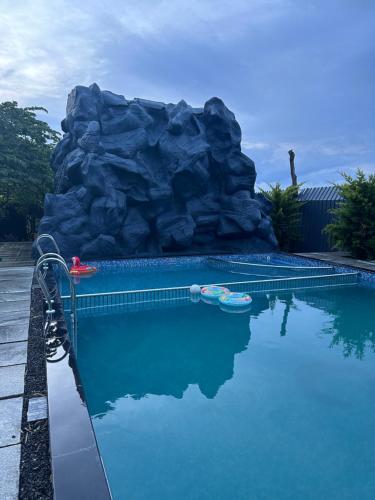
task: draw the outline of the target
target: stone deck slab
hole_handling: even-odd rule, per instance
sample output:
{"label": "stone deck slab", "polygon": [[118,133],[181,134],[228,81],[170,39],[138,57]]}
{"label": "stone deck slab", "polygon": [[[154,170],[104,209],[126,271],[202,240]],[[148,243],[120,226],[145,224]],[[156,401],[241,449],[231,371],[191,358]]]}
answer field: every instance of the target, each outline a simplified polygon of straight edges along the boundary
{"label": "stone deck slab", "polygon": [[22,397],[4,399],[0,400],[0,447],[13,445],[20,443],[21,424],[23,401]]}
{"label": "stone deck slab", "polygon": [[3,277],[23,277],[23,278],[27,275],[33,276],[34,268],[29,266],[19,266],[17,267],[3,267],[1,270],[0,279]]}
{"label": "stone deck slab", "polygon": [[28,337],[29,320],[27,317],[16,320],[4,322],[0,322],[0,344],[4,343],[13,342],[25,341]]}
{"label": "stone deck slab", "polygon": [[19,278],[12,280],[0,280],[0,292],[4,293],[19,292],[29,292],[30,290],[30,285],[28,280],[22,279],[17,279]]}
{"label": "stone deck slab", "polygon": [[16,445],[12,446],[8,446],[0,449],[0,498],[3,500],[18,500],[19,480],[21,445]]}
{"label": "stone deck slab", "polygon": [[28,291],[13,291],[0,293],[0,303],[8,302],[23,301],[29,300],[30,302],[30,290],[26,290]]}
{"label": "stone deck slab", "polygon": [[12,312],[18,312],[22,313],[30,309],[30,299],[26,299],[26,300],[0,301],[0,317],[2,317],[5,313]]}
{"label": "stone deck slab", "polygon": [[[14,500],[18,499],[21,448],[20,441],[25,372],[27,356],[27,343],[30,314],[30,296],[32,280],[34,271],[33,267],[4,267],[2,262],[0,268],[0,500]],[[20,259],[19,253],[7,245],[15,255],[14,260]],[[0,254],[5,255],[4,245],[0,245]]]}
{"label": "stone deck slab", "polygon": [[10,366],[0,367],[0,398],[12,397],[16,395],[21,395],[24,391],[24,385],[25,365],[23,364],[21,365],[16,365]]}
{"label": "stone deck slab", "polygon": [[[0,367],[8,366],[12,365],[21,364],[25,364],[27,359],[27,343],[25,340],[24,342],[6,343],[0,345]],[[0,422],[1,424],[1,417]]]}
{"label": "stone deck slab", "polygon": [[28,308],[27,310],[17,311],[10,311],[2,313],[0,321],[0,326],[7,325],[5,324],[11,323],[22,320],[28,321],[30,317],[30,312]]}

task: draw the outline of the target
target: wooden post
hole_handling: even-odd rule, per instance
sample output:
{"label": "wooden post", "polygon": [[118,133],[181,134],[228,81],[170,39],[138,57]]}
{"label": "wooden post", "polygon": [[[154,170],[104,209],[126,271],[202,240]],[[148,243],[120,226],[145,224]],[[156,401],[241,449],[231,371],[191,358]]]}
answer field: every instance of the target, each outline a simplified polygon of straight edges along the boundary
{"label": "wooden post", "polygon": [[292,183],[293,186],[297,186],[297,177],[295,171],[295,167],[294,163],[295,155],[294,151],[292,149],[288,151],[290,163],[290,171],[291,175]]}

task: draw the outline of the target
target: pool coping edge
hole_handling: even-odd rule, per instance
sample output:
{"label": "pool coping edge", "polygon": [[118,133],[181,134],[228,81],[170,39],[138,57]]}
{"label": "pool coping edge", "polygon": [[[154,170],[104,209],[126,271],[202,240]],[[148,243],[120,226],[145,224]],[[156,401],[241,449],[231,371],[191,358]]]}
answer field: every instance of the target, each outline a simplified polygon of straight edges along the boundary
{"label": "pool coping edge", "polygon": [[[89,413],[83,386],[80,377],[75,355],[69,341],[68,339],[58,347],[54,356],[48,359],[46,363],[48,402],[48,414],[50,445],[50,456],[52,473],[53,493],[54,500],[64,500],[68,498],[72,500],[90,500],[94,498],[100,500],[111,500],[112,496]],[[63,313],[60,295],[58,293],[55,301],[57,328],[57,338],[67,338],[67,324]],[[41,333],[43,335],[43,325],[40,325]]]}

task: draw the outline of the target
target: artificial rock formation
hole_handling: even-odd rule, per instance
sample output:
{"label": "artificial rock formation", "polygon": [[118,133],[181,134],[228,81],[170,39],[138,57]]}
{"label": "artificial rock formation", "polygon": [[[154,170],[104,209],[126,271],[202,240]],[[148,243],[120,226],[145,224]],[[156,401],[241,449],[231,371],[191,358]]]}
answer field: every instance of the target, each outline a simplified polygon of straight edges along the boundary
{"label": "artificial rock formation", "polygon": [[76,86],[68,96],[66,119],[62,120],[63,137],[56,147],[51,162],[55,173],[55,194],[46,195],[44,216],[40,223],[39,232],[53,234],[65,257],[76,255],[87,258],[135,255],[157,255],[174,252],[250,251],[269,251],[277,246],[269,215],[269,207],[265,199],[253,193],[256,174],[254,162],[241,152],[241,131],[234,115],[219,98],[211,98],[202,109],[192,108],[183,100],[175,105],[139,99],[128,101],[123,96],[100,90],[97,84],[88,87]]}

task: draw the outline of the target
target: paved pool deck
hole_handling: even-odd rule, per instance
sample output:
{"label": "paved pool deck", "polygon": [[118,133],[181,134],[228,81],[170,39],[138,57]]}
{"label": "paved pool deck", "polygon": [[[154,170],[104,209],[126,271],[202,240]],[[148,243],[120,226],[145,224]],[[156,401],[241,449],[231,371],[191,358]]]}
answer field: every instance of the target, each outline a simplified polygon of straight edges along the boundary
{"label": "paved pool deck", "polygon": [[31,287],[34,270],[34,266],[20,266],[16,267],[0,267],[0,274],[0,500],[18,500],[21,445],[21,426],[23,403],[25,368],[26,370],[28,335],[30,312]]}
{"label": "paved pool deck", "polygon": [[31,256],[32,246],[32,242],[26,241],[28,242],[0,242],[0,268],[15,267],[33,266],[34,262]]}
{"label": "paved pool deck", "polygon": [[357,259],[352,258],[348,253],[344,252],[311,252],[309,253],[296,253],[295,255],[321,260],[327,262],[338,265],[349,266],[360,269],[375,272],[375,261],[365,261]]}

